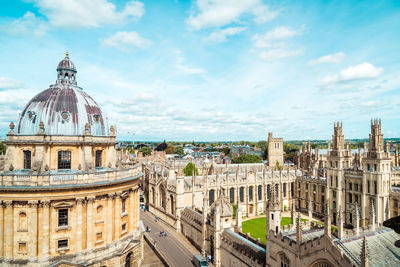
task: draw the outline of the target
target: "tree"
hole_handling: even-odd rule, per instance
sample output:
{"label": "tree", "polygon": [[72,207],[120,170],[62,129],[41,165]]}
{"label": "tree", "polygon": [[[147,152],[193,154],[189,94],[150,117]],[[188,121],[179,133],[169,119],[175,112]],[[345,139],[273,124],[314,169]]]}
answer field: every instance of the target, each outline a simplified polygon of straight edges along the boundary
{"label": "tree", "polygon": [[141,148],[140,147],[139,152],[142,152],[143,154],[143,156],[147,156],[152,154],[152,152],[150,148],[145,146]]}
{"label": "tree", "polygon": [[174,150],[175,152],[174,147],[172,144],[168,144],[168,146],[165,150],[166,154],[174,154]]}
{"label": "tree", "polygon": [[187,176],[192,176],[193,172],[193,168],[194,169],[195,175],[199,175],[199,174],[198,170],[193,162],[189,162],[184,168],[183,170],[186,177]]}
{"label": "tree", "polygon": [[184,155],[184,151],[182,146],[176,146],[174,150],[174,154],[179,154],[177,155],[182,156]]}
{"label": "tree", "polygon": [[232,163],[240,164],[245,163],[262,163],[262,158],[256,155],[245,154],[238,157],[232,158]]}
{"label": "tree", "polygon": [[1,142],[0,145],[0,154],[5,154],[6,150],[6,146],[4,142]]}
{"label": "tree", "polygon": [[163,151],[167,149],[168,148],[168,144],[164,141],[163,143],[158,144],[155,150],[158,151]]}
{"label": "tree", "polygon": [[293,161],[294,157],[296,152],[299,151],[299,147],[293,144],[287,143],[284,144],[285,160],[292,161]]}

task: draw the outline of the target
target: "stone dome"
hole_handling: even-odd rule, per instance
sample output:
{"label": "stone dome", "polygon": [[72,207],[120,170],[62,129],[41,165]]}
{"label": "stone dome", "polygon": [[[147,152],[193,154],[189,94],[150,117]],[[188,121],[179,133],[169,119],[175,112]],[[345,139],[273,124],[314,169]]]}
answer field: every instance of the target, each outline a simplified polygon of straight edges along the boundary
{"label": "stone dome", "polygon": [[40,123],[43,122],[45,135],[83,135],[85,132],[85,125],[88,124],[90,133],[94,136],[109,136],[109,131],[108,126],[100,108],[94,99],[92,98],[77,85],[76,80],[76,76],[77,70],[66,52],[66,57],[58,64],[57,71],[57,79],[56,84],[52,85],[47,89],[36,95],[33,99],[29,101],[20,115],[17,130],[17,135],[34,135],[38,133],[40,129]]}

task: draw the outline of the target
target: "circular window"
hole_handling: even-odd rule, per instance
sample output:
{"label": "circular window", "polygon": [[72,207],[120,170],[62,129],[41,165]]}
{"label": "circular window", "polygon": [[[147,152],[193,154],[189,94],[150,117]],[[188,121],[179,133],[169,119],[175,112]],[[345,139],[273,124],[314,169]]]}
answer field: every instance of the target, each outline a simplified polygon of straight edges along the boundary
{"label": "circular window", "polygon": [[70,116],[71,115],[67,112],[63,112],[62,111],[61,116],[63,120],[64,121],[68,121]]}
{"label": "circular window", "polygon": [[33,120],[35,117],[35,112],[33,111],[28,111],[27,114],[29,120]]}

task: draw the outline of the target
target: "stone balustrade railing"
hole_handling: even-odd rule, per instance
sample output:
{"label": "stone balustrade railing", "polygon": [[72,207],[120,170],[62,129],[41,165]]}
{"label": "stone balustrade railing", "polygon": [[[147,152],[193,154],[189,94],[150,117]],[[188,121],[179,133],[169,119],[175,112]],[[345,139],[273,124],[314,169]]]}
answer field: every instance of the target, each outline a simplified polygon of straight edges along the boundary
{"label": "stone balustrade railing", "polygon": [[127,169],[119,170],[107,170],[87,172],[68,173],[64,173],[60,172],[52,174],[20,174],[22,173],[15,174],[11,172],[7,172],[2,174],[0,172],[0,186],[42,186],[63,185],[86,184],[101,182],[114,181],[126,178],[132,177],[136,177],[141,175],[141,169],[138,165]]}

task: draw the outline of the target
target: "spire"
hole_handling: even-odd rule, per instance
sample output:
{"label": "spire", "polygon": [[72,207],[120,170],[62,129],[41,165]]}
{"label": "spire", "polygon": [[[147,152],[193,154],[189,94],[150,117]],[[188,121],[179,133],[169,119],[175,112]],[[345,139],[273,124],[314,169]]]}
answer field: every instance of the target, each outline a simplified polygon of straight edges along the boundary
{"label": "spire", "polygon": [[389,203],[389,199],[386,200],[385,213],[385,220],[391,219],[390,218],[390,212]]}
{"label": "spire", "polygon": [[339,206],[339,210],[338,227],[338,235],[341,240],[343,237],[343,223],[344,223],[342,210],[341,206]]}
{"label": "spire", "polygon": [[296,231],[296,242],[299,246],[302,242],[302,228],[301,215],[299,211],[297,214]]}
{"label": "spire", "polygon": [[355,227],[356,235],[359,235],[360,230],[359,225],[360,227],[360,220],[359,211],[358,204],[356,201],[355,208]]}
{"label": "spire", "polygon": [[370,214],[369,223],[372,230],[375,230],[375,214],[374,203],[372,199],[371,198],[370,205]]}
{"label": "spire", "polygon": [[308,213],[309,221],[311,224],[312,216],[312,211],[313,213],[312,208],[312,201],[310,196],[308,207]]}
{"label": "spire", "polygon": [[237,207],[236,214],[236,226],[237,232],[241,232],[242,230],[242,217],[241,206],[240,203]]}
{"label": "spire", "polygon": [[294,227],[295,223],[295,208],[294,201],[292,198],[291,211],[291,223]]}
{"label": "spire", "polygon": [[325,215],[324,230],[324,234],[327,236],[331,237],[331,220],[329,210],[329,202],[326,203]]}
{"label": "spire", "polygon": [[369,265],[369,252],[367,240],[366,241],[366,237],[364,234],[363,238],[361,252],[360,259],[361,257],[361,267],[368,267]]}

